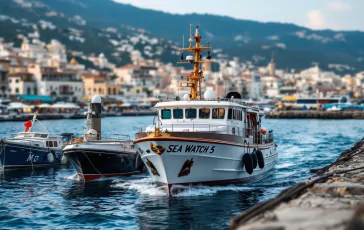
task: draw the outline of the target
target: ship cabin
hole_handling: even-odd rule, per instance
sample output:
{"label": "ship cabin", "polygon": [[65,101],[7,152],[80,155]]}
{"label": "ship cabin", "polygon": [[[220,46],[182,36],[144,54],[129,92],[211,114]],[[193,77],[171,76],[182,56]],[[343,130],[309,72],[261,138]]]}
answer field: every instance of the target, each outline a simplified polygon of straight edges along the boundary
{"label": "ship cabin", "polygon": [[13,143],[25,144],[29,144],[29,146],[36,147],[45,148],[49,148],[49,150],[53,150],[51,149],[57,150],[61,149],[64,144],[64,141],[60,135],[54,135],[42,132],[19,132],[11,138],[7,140]]}
{"label": "ship cabin", "polygon": [[207,132],[231,135],[239,136],[247,140],[252,139],[250,142],[257,144],[267,143],[267,136],[269,134],[271,139],[272,133],[267,133],[267,135],[261,133],[261,120],[264,115],[264,111],[260,111],[258,107],[249,107],[239,100],[235,101],[230,99],[225,101],[221,100],[208,101],[210,100],[192,101],[170,101],[158,103],[155,107],[158,112],[158,124],[157,122],[152,126],[148,127],[146,131],[151,133],[159,125],[160,131],[165,132]]}

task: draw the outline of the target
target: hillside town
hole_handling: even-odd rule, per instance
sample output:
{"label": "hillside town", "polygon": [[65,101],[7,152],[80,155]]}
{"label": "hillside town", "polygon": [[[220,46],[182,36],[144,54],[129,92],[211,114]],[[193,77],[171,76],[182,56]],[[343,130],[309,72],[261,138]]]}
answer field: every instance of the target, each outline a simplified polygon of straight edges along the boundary
{"label": "hillside town", "polygon": [[[170,97],[182,97],[188,92],[177,86],[190,74],[190,70],[182,66],[177,66],[172,63],[163,63],[157,59],[144,59],[139,55],[135,58],[135,52],[131,54],[132,63],[122,66],[116,66],[108,61],[107,57],[102,53],[97,55],[90,55],[86,58],[98,69],[88,68],[78,62],[75,58],[67,59],[67,54],[71,53],[75,57],[82,55],[77,52],[68,51],[65,46],[56,40],[52,40],[48,45],[36,40],[31,41],[24,37],[21,47],[15,47],[13,43],[0,42],[0,68],[1,74],[0,89],[2,99],[8,98],[14,101],[21,101],[25,103],[43,103],[42,96],[51,97],[54,101],[75,102],[87,101],[94,95],[98,94],[104,97],[137,106],[148,104],[157,96]],[[235,91],[240,93],[242,97],[248,100],[258,101],[264,99],[279,99],[288,95],[294,95],[300,97],[332,97],[345,94],[353,98],[362,98],[363,92],[364,72],[359,72],[353,76],[349,75],[341,76],[334,73],[321,70],[318,64],[299,72],[277,69],[273,54],[267,66],[254,66],[250,63],[241,62],[238,58],[227,60],[219,57],[215,58],[216,63],[205,64],[203,68],[205,80],[201,87],[203,92],[209,89],[213,90],[218,97],[223,98],[227,92]],[[26,95],[36,95],[41,97],[27,101]]]}

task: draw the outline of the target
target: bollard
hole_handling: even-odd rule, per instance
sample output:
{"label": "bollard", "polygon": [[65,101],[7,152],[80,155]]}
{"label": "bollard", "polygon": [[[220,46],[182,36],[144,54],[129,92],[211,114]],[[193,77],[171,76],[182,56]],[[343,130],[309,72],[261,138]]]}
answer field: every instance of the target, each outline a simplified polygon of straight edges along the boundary
{"label": "bollard", "polygon": [[92,120],[91,125],[92,129],[96,130],[97,132],[97,140],[101,140],[101,97],[97,95],[96,95],[92,97],[91,104],[91,109],[94,113],[92,115]]}

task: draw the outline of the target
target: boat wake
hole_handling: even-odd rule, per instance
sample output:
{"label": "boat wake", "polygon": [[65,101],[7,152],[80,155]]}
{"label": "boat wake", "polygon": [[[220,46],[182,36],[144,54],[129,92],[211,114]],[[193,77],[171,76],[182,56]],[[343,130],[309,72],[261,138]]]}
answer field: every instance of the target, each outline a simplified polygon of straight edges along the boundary
{"label": "boat wake", "polygon": [[79,181],[81,180],[77,173],[75,174],[70,176],[66,176],[65,179]]}
{"label": "boat wake", "polygon": [[[235,185],[227,185],[225,186],[190,186],[192,187],[186,186],[174,186],[170,189],[172,189],[173,196],[181,197],[198,196],[210,196],[214,195],[219,192],[229,191],[238,192],[245,191],[249,191],[255,189],[242,185],[241,186]],[[144,195],[155,196],[168,196],[167,188],[165,187],[156,185],[151,178],[144,178],[140,179],[137,179],[125,181],[119,181],[112,186],[116,188],[121,188],[127,190],[132,190]]]}

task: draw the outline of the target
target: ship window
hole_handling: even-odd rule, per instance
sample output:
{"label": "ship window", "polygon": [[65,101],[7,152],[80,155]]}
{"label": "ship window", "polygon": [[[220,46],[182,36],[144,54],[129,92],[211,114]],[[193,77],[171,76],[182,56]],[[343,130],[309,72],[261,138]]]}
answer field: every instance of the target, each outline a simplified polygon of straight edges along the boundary
{"label": "ship window", "polygon": [[49,146],[47,147],[53,147],[53,142],[51,141],[49,141]]}
{"label": "ship window", "polygon": [[46,141],[46,147],[49,147],[49,141]]}
{"label": "ship window", "polygon": [[199,118],[202,119],[209,119],[210,117],[210,109],[208,108],[203,108],[199,109]]}
{"label": "ship window", "polygon": [[53,145],[54,147],[58,147],[57,141],[54,141]]}
{"label": "ship window", "polygon": [[169,109],[164,109],[162,110],[161,111],[161,118],[164,119],[171,119],[171,110]]}
{"label": "ship window", "polygon": [[186,116],[186,118],[191,119],[195,119],[197,116],[197,109],[189,108],[191,109],[187,109],[185,110]]}
{"label": "ship window", "polygon": [[176,119],[183,119],[183,109],[173,109],[173,118]]}
{"label": "ship window", "polygon": [[233,111],[230,107],[228,110],[228,119],[232,119],[232,115]]}
{"label": "ship window", "polygon": [[43,138],[47,138],[49,136],[46,134],[41,134],[40,137]]}
{"label": "ship window", "polygon": [[212,118],[215,119],[224,119],[225,115],[225,109],[221,108],[214,108],[212,111]]}

